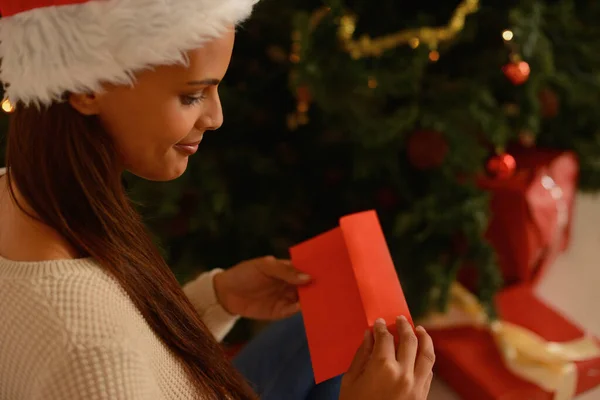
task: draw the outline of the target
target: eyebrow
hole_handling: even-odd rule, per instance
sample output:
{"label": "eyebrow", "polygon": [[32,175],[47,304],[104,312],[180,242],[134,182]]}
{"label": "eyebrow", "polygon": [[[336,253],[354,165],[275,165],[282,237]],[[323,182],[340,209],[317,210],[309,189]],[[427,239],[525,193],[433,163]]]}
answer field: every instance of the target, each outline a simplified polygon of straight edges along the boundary
{"label": "eyebrow", "polygon": [[212,78],[208,78],[210,79],[205,79],[197,81],[193,81],[187,82],[187,84],[193,86],[200,85],[204,85],[215,86],[219,85],[221,81],[218,79]]}

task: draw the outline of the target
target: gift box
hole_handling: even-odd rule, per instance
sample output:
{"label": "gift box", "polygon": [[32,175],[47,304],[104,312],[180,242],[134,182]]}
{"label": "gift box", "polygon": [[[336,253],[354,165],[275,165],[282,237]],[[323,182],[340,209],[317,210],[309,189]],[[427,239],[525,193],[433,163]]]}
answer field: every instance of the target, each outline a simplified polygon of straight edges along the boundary
{"label": "gift box", "polygon": [[[485,178],[479,182],[480,186],[491,193],[491,218],[486,238],[495,249],[505,284],[509,285],[528,282],[534,284],[542,277],[544,271],[569,244],[573,210],[579,170],[577,158],[573,153],[547,150],[514,148],[509,151],[517,161],[518,169],[513,177],[506,179],[497,179]],[[476,277],[472,268],[466,268],[460,279],[467,287],[472,287]]]}
{"label": "gift box", "polygon": [[[436,374],[448,383],[464,400],[554,400],[562,397],[555,397],[556,393],[545,390],[512,372],[508,369],[497,342],[489,328],[484,326],[478,328],[466,326],[454,328],[434,329],[429,328],[436,350]],[[565,343],[583,338],[584,331],[538,298],[529,285],[518,285],[501,292],[497,297],[496,301],[501,321],[505,321],[526,329],[550,342]],[[593,358],[572,362],[576,368],[576,393],[580,394],[600,385],[600,342],[595,339],[590,339],[594,346]]]}

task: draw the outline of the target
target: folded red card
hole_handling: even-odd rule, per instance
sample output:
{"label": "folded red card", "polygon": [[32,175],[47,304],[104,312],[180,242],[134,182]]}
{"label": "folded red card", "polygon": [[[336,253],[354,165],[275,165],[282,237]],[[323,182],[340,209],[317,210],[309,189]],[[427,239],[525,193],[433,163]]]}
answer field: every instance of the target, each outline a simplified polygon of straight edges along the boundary
{"label": "folded red card", "polygon": [[316,382],[321,382],[339,375],[347,371],[367,329],[371,328],[377,318],[385,318],[391,333],[396,333],[395,324],[396,316],[405,315],[412,324],[412,319],[375,210],[342,217],[339,227],[291,248],[291,258],[296,268],[311,275],[314,282],[298,290]]}

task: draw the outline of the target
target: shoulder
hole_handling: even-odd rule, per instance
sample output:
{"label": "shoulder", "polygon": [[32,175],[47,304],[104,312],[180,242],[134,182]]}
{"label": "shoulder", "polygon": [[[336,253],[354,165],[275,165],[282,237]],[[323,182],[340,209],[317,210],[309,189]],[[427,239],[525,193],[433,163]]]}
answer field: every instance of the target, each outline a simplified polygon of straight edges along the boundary
{"label": "shoulder", "polygon": [[50,311],[63,326],[66,334],[75,342],[125,338],[150,329],[124,289],[116,279],[106,272],[95,261],[82,261],[78,268],[64,271],[60,273],[47,274],[32,282],[33,290],[47,302]]}
{"label": "shoulder", "polygon": [[71,343],[124,340],[132,336],[148,336],[151,332],[150,327],[118,281],[105,271],[93,259],[85,259],[20,265],[13,267],[7,265],[7,272],[0,277],[0,314],[13,322],[5,326],[0,325],[0,338],[2,332],[15,336],[15,340],[22,335],[26,338],[32,338],[35,329],[49,332],[45,339],[67,338]]}

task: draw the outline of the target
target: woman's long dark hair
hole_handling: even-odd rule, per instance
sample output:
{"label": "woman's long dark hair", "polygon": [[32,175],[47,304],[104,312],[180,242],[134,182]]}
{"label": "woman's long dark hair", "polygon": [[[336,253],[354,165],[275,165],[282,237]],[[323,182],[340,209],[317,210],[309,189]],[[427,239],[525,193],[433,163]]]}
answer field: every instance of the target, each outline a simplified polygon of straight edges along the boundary
{"label": "woman's long dark hair", "polygon": [[153,330],[180,360],[198,391],[198,398],[215,399],[256,399],[257,397],[242,377],[230,364],[182,290],[173,274],[155,246],[139,215],[128,198],[122,184],[116,151],[109,136],[97,117],[83,116],[67,102],[39,109],[18,104],[11,117],[7,146],[8,177],[11,188],[15,185],[21,196],[43,222],[57,231],[83,256],[91,256],[122,285]]}

